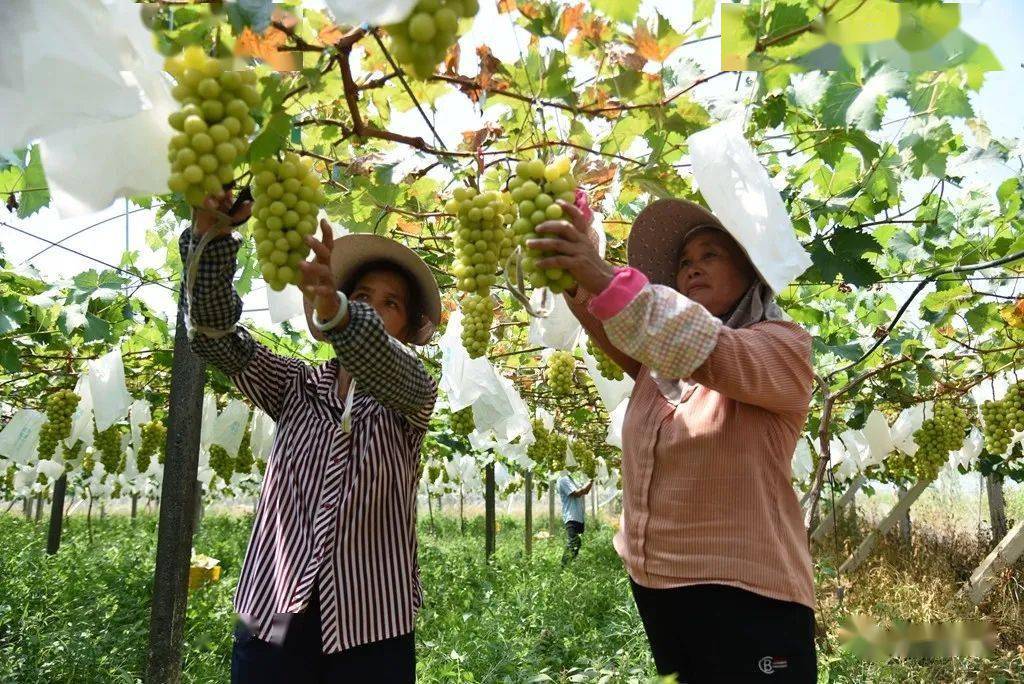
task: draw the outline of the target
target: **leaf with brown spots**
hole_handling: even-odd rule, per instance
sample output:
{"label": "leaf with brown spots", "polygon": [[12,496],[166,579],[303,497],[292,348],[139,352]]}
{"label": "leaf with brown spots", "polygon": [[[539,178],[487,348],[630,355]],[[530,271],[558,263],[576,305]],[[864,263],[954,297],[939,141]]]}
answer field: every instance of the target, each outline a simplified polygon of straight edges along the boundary
{"label": "leaf with brown spots", "polygon": [[503,87],[493,80],[493,75],[501,69],[501,62],[493,54],[489,47],[485,45],[480,45],[476,50],[479,60],[480,71],[478,77],[478,81],[483,89],[488,89],[495,87]]}
{"label": "leaf with brown spots", "polygon": [[409,235],[418,235],[422,232],[422,228],[421,224],[401,214],[396,214],[396,224],[400,232]]}
{"label": "leaf with brown spots", "polygon": [[683,42],[683,36],[673,30],[668,22],[659,15],[657,34],[652,33],[648,26],[644,23],[639,23],[634,31],[633,44],[638,54],[651,61],[662,62]]}
{"label": "leaf with brown spots", "polygon": [[463,132],[463,142],[460,146],[460,149],[474,151],[486,143],[496,139],[501,135],[503,129],[499,126],[493,123],[487,125],[479,130]]}
{"label": "leaf with brown spots", "polygon": [[322,27],[318,33],[318,37],[322,44],[327,45],[332,45],[338,42],[346,33],[337,26],[332,24]]}
{"label": "leaf with brown spots", "polygon": [[614,164],[604,164],[599,162],[589,165],[579,177],[580,183],[591,187],[605,184],[611,181],[614,177],[618,167]]}
{"label": "leaf with brown spots", "polygon": [[459,43],[457,42],[449,48],[444,61],[444,74],[450,76],[458,76],[458,66],[461,54],[461,49]]}
{"label": "leaf with brown spots", "polygon": [[559,29],[563,37],[566,36],[574,30],[582,28],[582,20],[585,9],[584,5],[581,3],[571,7],[567,7],[563,12],[559,20]]}
{"label": "leaf with brown spots", "polygon": [[499,13],[508,13],[518,9],[517,0],[498,0],[497,8]]}
{"label": "leaf with brown spots", "polygon": [[538,19],[543,13],[541,7],[537,2],[529,1],[517,3],[517,8],[521,14],[529,19]]}

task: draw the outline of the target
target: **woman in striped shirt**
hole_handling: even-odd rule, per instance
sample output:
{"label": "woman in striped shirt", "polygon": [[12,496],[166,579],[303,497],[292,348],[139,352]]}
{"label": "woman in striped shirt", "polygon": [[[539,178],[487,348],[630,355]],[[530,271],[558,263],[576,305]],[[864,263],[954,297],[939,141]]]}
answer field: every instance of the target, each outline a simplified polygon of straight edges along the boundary
{"label": "woman in striped shirt", "polygon": [[[238,615],[232,661],[232,682],[411,682],[415,681],[414,619],[422,600],[417,562],[416,495],[420,469],[419,451],[436,398],[436,384],[406,343],[426,344],[440,318],[440,295],[430,270],[410,249],[382,237],[352,234],[333,241],[330,226],[322,221],[323,242],[307,237],[315,258],[301,266],[310,330],[331,344],[337,357],[316,367],[272,352],[237,325],[242,305],[232,283],[240,239],[231,234],[231,227],[218,227],[214,211],[201,211],[179,242],[184,263],[198,263],[187,301],[193,351],[229,376],[242,394],[277,421],[275,440],[267,465],[254,524],[233,603]],[[228,211],[230,197],[207,203],[210,210]],[[242,206],[231,217],[239,223],[248,218],[249,206]]]}
{"label": "woman in striped shirt", "polygon": [[571,221],[552,221],[537,227],[546,236],[530,246],[557,254],[537,263],[540,268],[567,268],[580,285],[568,302],[592,339],[636,381],[623,426],[623,521],[613,543],[628,569],[634,597],[660,674],[676,673],[683,682],[816,681],[812,564],[798,500],[791,484],[790,461],[807,415],[812,388],[811,335],[783,317],[759,267],[716,217],[695,204],[679,200],[659,200],[639,214],[631,230],[628,247],[629,268],[616,269],[599,257],[588,209],[560,204]]}

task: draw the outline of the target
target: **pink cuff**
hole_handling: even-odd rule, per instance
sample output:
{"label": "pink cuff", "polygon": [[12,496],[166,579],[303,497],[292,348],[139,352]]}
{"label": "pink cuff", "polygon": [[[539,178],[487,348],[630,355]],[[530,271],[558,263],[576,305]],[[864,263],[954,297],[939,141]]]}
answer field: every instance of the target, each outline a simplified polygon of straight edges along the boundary
{"label": "pink cuff", "polygon": [[632,267],[616,267],[616,274],[605,289],[590,300],[588,304],[588,309],[598,320],[605,321],[613,317],[633,301],[640,292],[649,282],[645,275]]}

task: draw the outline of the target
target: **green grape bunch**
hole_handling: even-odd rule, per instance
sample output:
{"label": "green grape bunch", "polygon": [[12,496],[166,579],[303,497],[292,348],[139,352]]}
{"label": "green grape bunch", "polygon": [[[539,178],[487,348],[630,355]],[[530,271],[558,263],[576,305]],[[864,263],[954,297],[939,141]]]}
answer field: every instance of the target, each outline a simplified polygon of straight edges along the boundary
{"label": "green grape bunch", "polygon": [[254,463],[254,459],[251,448],[251,431],[247,429],[244,433],[238,449],[238,455],[236,459],[234,468],[236,472],[243,474],[248,474],[252,472],[252,468]]}
{"label": "green grape bunch", "polygon": [[624,378],[624,371],[590,339],[587,340],[587,351],[595,358],[599,373],[606,379],[619,381]]}
{"label": "green grape bunch", "polygon": [[575,441],[570,444],[571,452],[578,465],[578,467],[588,478],[592,478],[596,477],[597,471],[597,462],[594,450],[584,442]]}
{"label": "green grape bunch", "polygon": [[94,451],[91,449],[84,454],[82,461],[82,471],[86,477],[91,477],[95,468],[95,456]]}
{"label": "green grape bunch", "polygon": [[49,459],[53,457],[60,442],[71,436],[73,416],[81,399],[73,390],[60,390],[48,396],[45,403],[46,422],[41,426],[37,448],[38,459]]}
{"label": "green grape bunch", "polygon": [[451,422],[451,428],[457,434],[467,436],[475,430],[475,425],[471,407],[466,407],[458,411],[452,413]]}
{"label": "green grape bunch", "polygon": [[552,292],[560,293],[573,286],[575,282],[571,275],[562,269],[539,269],[536,265],[537,261],[551,255],[526,247],[526,240],[542,237],[535,232],[536,227],[545,221],[561,219],[564,211],[554,201],[574,202],[577,184],[570,171],[570,159],[562,155],[547,166],[539,159],[521,162],[517,165],[515,175],[509,182],[512,200],[516,202],[519,217],[513,224],[513,232],[517,243],[525,253],[522,262],[523,273],[534,287],[548,287]]}
{"label": "green grape bunch", "polygon": [[511,249],[510,225],[514,219],[514,212],[509,194],[494,191],[480,192],[471,187],[459,187],[454,190],[452,198],[445,204],[445,211],[456,216],[458,220],[454,243],[456,260],[453,271],[459,291],[485,296],[496,282],[499,263],[504,254],[506,258]]}
{"label": "green grape bunch", "polygon": [[941,402],[935,404],[933,417],[924,421],[913,437],[918,449],[914,455],[912,465],[914,476],[919,480],[933,480],[949,457],[950,452],[961,448],[965,433],[970,425],[968,415],[962,407],[949,402]]}
{"label": "green grape bunch", "polygon": [[463,345],[471,358],[478,358],[486,354],[489,344],[491,327],[494,317],[494,299],[489,295],[470,294],[462,301],[463,321],[463,327],[461,337]]}
{"label": "green grape bunch", "polygon": [[225,483],[229,483],[235,467],[234,460],[223,447],[217,444],[212,444],[209,449],[209,466]]}
{"label": "green grape bunch", "polygon": [[310,159],[288,151],[281,160],[270,158],[254,162],[252,166],[254,203],[252,231],[262,276],[273,290],[279,291],[289,284],[299,285],[300,280],[299,264],[309,255],[310,248],[304,239],[316,233],[318,212],[326,201],[319,176],[314,169]]}
{"label": "green grape bunch", "polygon": [[1024,391],[1018,382],[1009,387],[1004,397],[1000,400],[985,401],[980,408],[983,419],[983,432],[986,450],[990,453],[996,455],[1006,454],[1010,447],[1014,432],[1024,432]]}
{"label": "green grape bunch", "polygon": [[549,358],[545,378],[553,393],[558,396],[567,396],[571,394],[574,382],[574,376],[576,361],[572,353],[562,350],[556,350]]}
{"label": "green grape bunch", "polygon": [[183,106],[168,117],[168,123],[177,133],[171,138],[168,155],[172,167],[167,187],[173,192],[181,193],[192,206],[201,206],[206,197],[221,194],[224,186],[234,180],[234,165],[248,152],[248,137],[256,128],[250,112],[260,101],[255,72],[250,69],[232,70],[225,61],[209,56],[198,46],[190,46],[179,55],[167,58],[164,69],[177,81],[171,94]]}
{"label": "green grape bunch", "polygon": [[121,430],[119,425],[115,424],[102,431],[94,430],[94,449],[99,452],[100,460],[107,474],[116,474],[122,472],[124,462],[121,452]]}
{"label": "green grape bunch", "polygon": [[150,468],[152,456],[157,454],[165,448],[167,430],[161,421],[152,421],[142,425],[140,429],[141,435],[141,444],[136,455],[137,471],[144,474]]}
{"label": "green grape bunch", "polygon": [[426,79],[433,75],[435,67],[444,60],[449,48],[457,42],[460,19],[472,19],[479,10],[478,0],[419,0],[406,20],[385,27],[391,38],[391,51],[395,61],[406,67],[417,78]]}
{"label": "green grape bunch", "polygon": [[565,469],[565,453],[568,442],[567,438],[555,431],[547,429],[540,420],[536,419],[532,421],[534,442],[527,447],[527,456],[536,463],[539,470],[554,473]]}

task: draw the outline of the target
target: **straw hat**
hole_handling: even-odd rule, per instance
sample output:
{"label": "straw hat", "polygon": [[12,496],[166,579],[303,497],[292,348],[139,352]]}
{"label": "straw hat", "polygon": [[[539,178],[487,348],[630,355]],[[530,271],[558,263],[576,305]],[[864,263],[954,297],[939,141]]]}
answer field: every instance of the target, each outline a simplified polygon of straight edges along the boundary
{"label": "straw hat", "polygon": [[339,287],[345,286],[362,265],[378,261],[392,263],[410,275],[417,286],[420,297],[419,307],[425,318],[410,342],[417,345],[426,345],[439,325],[441,317],[441,299],[438,285],[428,266],[417,254],[407,247],[391,239],[371,234],[348,234],[335,239],[331,255],[331,271]]}
{"label": "straw hat", "polygon": [[675,288],[680,254],[688,234],[696,228],[712,227],[729,232],[711,212],[697,204],[681,199],[668,198],[657,200],[642,210],[633,223],[627,242],[627,256],[629,265],[641,271],[650,282]]}

